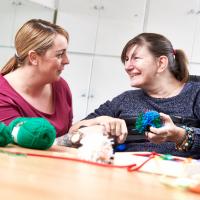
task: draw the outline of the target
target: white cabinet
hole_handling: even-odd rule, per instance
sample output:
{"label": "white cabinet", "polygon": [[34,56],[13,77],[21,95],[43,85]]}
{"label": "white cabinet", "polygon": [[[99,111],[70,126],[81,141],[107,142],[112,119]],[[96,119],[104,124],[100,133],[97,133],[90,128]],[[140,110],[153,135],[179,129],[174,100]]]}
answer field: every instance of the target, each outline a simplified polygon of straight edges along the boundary
{"label": "white cabinet", "polygon": [[62,26],[70,33],[69,52],[70,64],[64,71],[63,76],[68,82],[72,91],[74,112],[74,122],[83,118],[101,104],[128,89],[130,89],[128,76],[125,73],[124,68],[120,60],[120,55],[123,48],[127,41],[139,33],[143,32],[143,26],[146,4],[146,0],[117,0],[86,0],[82,1],[78,0],[60,0],[58,8],[57,24]]}
{"label": "white cabinet", "polygon": [[190,63],[190,73],[194,75],[200,75],[200,63]]}
{"label": "white cabinet", "polygon": [[107,57],[95,56],[94,59],[94,65],[92,71],[90,83],[90,87],[89,89],[87,113],[93,112],[94,108],[97,108],[103,103],[107,100],[111,100],[114,97],[127,90],[131,89],[129,80],[128,76],[125,71],[123,65],[118,57]]}
{"label": "white cabinet", "polygon": [[[199,63],[198,68],[197,70],[200,71],[199,69],[200,67],[200,4],[199,6],[195,11],[195,13],[197,20],[196,18],[197,23],[196,24],[196,28],[194,36],[193,49],[191,61],[195,63]],[[200,3],[200,1],[200,0],[199,1],[199,5]],[[198,73],[199,74],[200,76],[200,73]]]}
{"label": "white cabinet", "polygon": [[71,35],[70,46],[69,50],[72,52],[93,53],[103,55],[112,55],[119,56],[123,47],[127,40],[131,38],[137,34],[143,31],[143,25],[146,1],[147,0],[117,0],[86,0],[82,1],[78,0],[59,0],[57,23],[67,29]]}
{"label": "white cabinet", "polygon": [[77,121],[81,119],[86,115],[87,111],[87,106],[89,93],[89,86],[91,73],[92,65],[92,56],[87,55],[83,55],[69,54],[70,64],[66,66],[62,74],[62,76],[68,83],[72,92],[73,108],[74,117],[74,121]]}
{"label": "white cabinet", "polygon": [[21,4],[22,5],[16,6],[16,10],[14,22],[14,35],[21,26],[27,21],[34,18],[39,19],[41,19],[53,22],[53,20],[54,10],[39,4],[33,2],[27,1],[22,1],[20,0]]}
{"label": "white cabinet", "polygon": [[56,1],[58,0],[41,0],[43,1],[39,0],[28,0],[44,6],[50,8],[55,9],[56,7]]}
{"label": "white cabinet", "polygon": [[70,38],[70,42],[69,51],[73,52],[90,53],[94,53],[95,44],[96,36],[96,32],[98,24],[98,13],[96,9],[94,9],[94,6],[98,4],[99,0],[83,0],[85,1],[76,0],[70,1],[72,0],[60,0],[59,2],[58,9],[57,24],[62,26],[63,27],[69,32]]}
{"label": "white cabinet", "polygon": [[160,33],[166,36],[172,43],[175,49],[183,49],[186,53],[189,59],[191,60],[193,51],[194,36],[196,29],[196,24],[197,20],[196,13],[196,9],[199,5],[199,0],[149,0],[149,9],[147,17],[147,21],[145,29],[146,32],[155,32]]}
{"label": "white cabinet", "polygon": [[129,84],[129,80],[124,70],[124,68],[120,61],[119,57],[108,57],[94,56],[96,57],[86,55],[69,54],[70,64],[66,66],[64,71],[62,74],[63,78],[67,81],[70,87],[72,92],[73,102],[74,122],[84,118],[87,114],[91,112],[96,108],[102,103],[109,99],[111,99],[115,96],[128,89],[130,89]]}
{"label": "white cabinet", "polygon": [[0,40],[0,45],[3,46],[7,45],[11,45],[12,38],[13,34],[13,23],[15,12],[15,7],[12,2],[11,0],[9,2],[9,0],[7,1],[1,1],[0,12],[0,31],[1,35]]}
{"label": "white cabinet", "polygon": [[146,0],[117,0],[119,1],[113,0],[101,0],[99,7],[99,17],[97,34],[96,45],[95,53],[103,55],[112,55],[119,56],[123,48],[127,41],[139,33],[143,32],[143,25],[145,13]]}
{"label": "white cabinet", "polygon": [[0,31],[1,35],[0,40],[0,66],[4,65],[11,56],[13,56],[15,51],[13,47],[14,45],[14,37],[17,31],[24,23],[30,19],[35,18],[39,18],[44,19],[49,21],[53,21],[54,10],[40,5],[26,0],[7,0],[5,1],[1,1],[0,12]]}

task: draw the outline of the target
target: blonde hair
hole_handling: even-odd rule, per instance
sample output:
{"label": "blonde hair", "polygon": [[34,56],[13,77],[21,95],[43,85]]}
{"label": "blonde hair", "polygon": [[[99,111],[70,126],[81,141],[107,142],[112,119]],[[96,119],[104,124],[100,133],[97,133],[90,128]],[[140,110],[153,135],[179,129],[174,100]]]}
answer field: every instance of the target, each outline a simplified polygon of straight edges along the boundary
{"label": "blonde hair", "polygon": [[63,35],[67,40],[69,40],[69,36],[67,32],[61,27],[57,25],[47,21],[39,19],[32,19],[28,21],[27,21],[18,31],[15,37],[15,42],[16,54],[7,62],[5,66],[3,66],[0,73],[3,75],[7,74],[12,71],[13,71],[23,65],[26,61],[26,59],[30,50],[34,50],[35,51],[40,55],[42,55],[53,45],[54,39],[57,34]]}

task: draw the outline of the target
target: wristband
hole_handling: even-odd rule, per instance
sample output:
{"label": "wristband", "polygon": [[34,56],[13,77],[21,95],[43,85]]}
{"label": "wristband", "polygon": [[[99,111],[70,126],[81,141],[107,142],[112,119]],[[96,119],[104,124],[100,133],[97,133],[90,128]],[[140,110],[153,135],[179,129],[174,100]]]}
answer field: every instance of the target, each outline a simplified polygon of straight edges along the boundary
{"label": "wristband", "polygon": [[182,127],[185,131],[185,135],[181,143],[176,143],[176,149],[179,151],[185,151],[185,152],[191,149],[194,142],[194,132],[193,128],[184,126],[181,126],[181,129]]}

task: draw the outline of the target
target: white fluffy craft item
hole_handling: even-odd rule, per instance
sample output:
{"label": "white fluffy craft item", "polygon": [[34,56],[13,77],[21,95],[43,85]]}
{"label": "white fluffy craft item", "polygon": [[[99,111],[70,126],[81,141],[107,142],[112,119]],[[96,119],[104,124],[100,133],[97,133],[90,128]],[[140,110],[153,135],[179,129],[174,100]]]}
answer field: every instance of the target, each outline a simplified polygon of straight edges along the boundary
{"label": "white fluffy craft item", "polygon": [[78,157],[85,160],[90,161],[101,163],[111,164],[113,160],[114,154],[112,145],[113,143],[113,139],[109,138],[108,136],[104,134],[104,127],[102,126],[94,126],[85,128],[79,130],[82,134],[83,132],[83,136],[80,142],[82,146],[78,148]]}

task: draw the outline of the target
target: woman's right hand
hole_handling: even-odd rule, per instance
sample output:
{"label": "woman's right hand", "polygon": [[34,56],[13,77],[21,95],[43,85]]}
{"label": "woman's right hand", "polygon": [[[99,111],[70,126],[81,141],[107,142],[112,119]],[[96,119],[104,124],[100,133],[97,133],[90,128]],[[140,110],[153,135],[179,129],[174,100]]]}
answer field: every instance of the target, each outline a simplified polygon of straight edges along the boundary
{"label": "woman's right hand", "polygon": [[100,116],[92,119],[84,120],[83,120],[76,123],[70,128],[69,133],[72,133],[78,131],[81,126],[88,126],[88,127],[92,126],[99,125],[103,126],[105,131],[103,132],[105,133],[112,137],[114,137],[117,142],[118,143],[122,143],[125,141],[128,134],[127,126],[126,125],[125,121],[121,119],[115,118],[108,116]]}
{"label": "woman's right hand", "polygon": [[95,117],[95,122],[99,125],[101,125],[105,127],[105,131],[109,136],[114,137],[115,137],[117,142],[119,143],[123,143],[125,141],[128,134],[128,132],[126,124],[124,120],[122,119],[115,118],[108,116],[101,116],[96,118]]}

